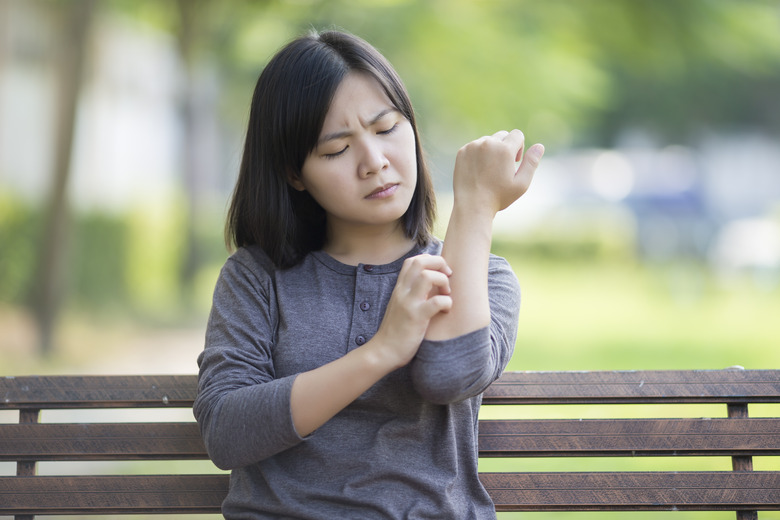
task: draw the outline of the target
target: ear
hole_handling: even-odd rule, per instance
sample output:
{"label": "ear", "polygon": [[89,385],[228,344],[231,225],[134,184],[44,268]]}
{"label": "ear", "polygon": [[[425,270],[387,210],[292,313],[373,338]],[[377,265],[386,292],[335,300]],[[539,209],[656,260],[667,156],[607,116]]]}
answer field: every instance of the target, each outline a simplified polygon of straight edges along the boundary
{"label": "ear", "polygon": [[289,171],[288,170],[287,179],[288,184],[298,191],[304,191],[306,190],[305,186],[300,178],[301,177],[293,172]]}

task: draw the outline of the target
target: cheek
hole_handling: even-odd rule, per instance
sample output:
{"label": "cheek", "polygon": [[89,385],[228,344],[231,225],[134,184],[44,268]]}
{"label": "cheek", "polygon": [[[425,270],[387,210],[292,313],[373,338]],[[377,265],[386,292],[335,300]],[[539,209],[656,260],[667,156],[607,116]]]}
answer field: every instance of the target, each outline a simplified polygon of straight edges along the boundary
{"label": "cheek", "polygon": [[302,175],[302,184],[306,190],[319,205],[325,208],[338,201],[340,196],[347,192],[348,188],[337,171],[331,171],[328,164],[319,164],[314,168],[304,168]]}
{"label": "cheek", "polygon": [[402,139],[399,148],[402,152],[398,156],[399,164],[403,164],[405,169],[410,169],[416,175],[417,166],[416,149],[416,142],[413,131],[410,125],[401,137]]}

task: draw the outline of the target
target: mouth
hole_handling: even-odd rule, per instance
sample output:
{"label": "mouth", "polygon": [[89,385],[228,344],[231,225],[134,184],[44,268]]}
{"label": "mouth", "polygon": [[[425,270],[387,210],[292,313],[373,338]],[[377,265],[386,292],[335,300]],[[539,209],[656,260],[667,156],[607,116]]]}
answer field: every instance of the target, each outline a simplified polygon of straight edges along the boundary
{"label": "mouth", "polygon": [[380,199],[388,197],[392,195],[397,189],[399,185],[398,183],[388,183],[373,190],[370,194],[365,197],[367,199]]}

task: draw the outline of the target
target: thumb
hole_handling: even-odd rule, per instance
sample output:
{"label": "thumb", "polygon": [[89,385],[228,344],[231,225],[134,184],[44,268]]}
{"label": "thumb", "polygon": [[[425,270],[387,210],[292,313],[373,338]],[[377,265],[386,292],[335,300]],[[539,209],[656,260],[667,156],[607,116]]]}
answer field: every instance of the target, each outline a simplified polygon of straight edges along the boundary
{"label": "thumb", "polygon": [[516,180],[518,180],[527,188],[530,184],[534,174],[541,161],[545,151],[545,147],[541,144],[537,143],[530,147],[525,153],[515,175]]}

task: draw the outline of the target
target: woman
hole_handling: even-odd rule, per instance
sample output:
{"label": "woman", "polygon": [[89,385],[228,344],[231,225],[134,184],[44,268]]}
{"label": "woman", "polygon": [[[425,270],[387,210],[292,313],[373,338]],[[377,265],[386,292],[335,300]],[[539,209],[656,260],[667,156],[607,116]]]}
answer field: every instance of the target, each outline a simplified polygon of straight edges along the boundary
{"label": "woman", "polygon": [[232,470],[230,490],[222,512],[228,518],[495,518],[494,507],[477,476],[477,416],[483,390],[499,376],[511,356],[516,334],[520,289],[507,261],[489,254],[493,216],[525,192],[544,150],[537,144],[523,154],[523,135],[520,131],[500,132],[467,145],[458,152],[454,174],[455,205],[443,245],[431,235],[435,200],[408,94],[391,65],[364,40],[337,31],[300,37],[281,50],[260,75],[253,97],[243,158],[228,217],[227,236],[237,250],[225,263],[216,286],[204,351],[199,358],[199,393],[193,408],[211,458],[219,467]]}

